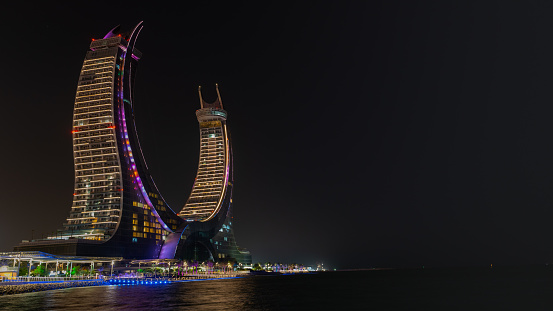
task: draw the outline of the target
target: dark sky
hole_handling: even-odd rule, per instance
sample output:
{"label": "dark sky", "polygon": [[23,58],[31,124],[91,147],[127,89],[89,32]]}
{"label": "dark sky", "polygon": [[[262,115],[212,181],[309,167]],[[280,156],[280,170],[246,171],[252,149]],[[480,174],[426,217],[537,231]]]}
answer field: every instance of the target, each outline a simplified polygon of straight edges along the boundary
{"label": "dark sky", "polygon": [[173,7],[152,2],[151,6],[114,4],[56,5],[4,7],[0,21],[0,141],[0,212],[0,250],[9,250],[21,240],[57,230],[69,213],[74,188],[71,131],[74,96],[80,69],[91,38],[100,38],[118,23],[127,29],[143,19],[144,26],[136,45],[144,53],[136,76],[135,115],[143,151],[157,186],[172,208],[179,211],[189,195],[196,172],[199,147],[198,127],[194,112],[198,109],[197,86],[202,84],[206,101],[215,100],[214,83],[219,83],[233,141],[235,164],[234,212],[236,237],[239,245],[252,251],[254,261],[313,263],[322,262],[336,268],[531,264],[553,262],[553,149],[552,142],[553,3],[546,1],[382,1],[294,4],[228,1],[222,4],[206,1]]}

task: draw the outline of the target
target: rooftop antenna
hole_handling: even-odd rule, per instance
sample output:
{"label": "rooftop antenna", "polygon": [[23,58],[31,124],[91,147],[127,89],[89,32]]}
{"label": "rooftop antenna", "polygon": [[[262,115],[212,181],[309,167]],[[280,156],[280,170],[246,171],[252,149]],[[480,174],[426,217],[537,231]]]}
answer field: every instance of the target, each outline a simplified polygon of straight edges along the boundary
{"label": "rooftop antenna", "polygon": [[218,98],[219,103],[221,106],[222,109],[223,107],[222,102],[220,94],[218,87],[218,85],[216,82],[215,86],[216,84],[216,90]]}
{"label": "rooftop antenna", "polygon": [[199,100],[200,100],[201,108],[203,108],[203,103],[204,103],[201,92],[201,86],[202,85],[198,86]]}

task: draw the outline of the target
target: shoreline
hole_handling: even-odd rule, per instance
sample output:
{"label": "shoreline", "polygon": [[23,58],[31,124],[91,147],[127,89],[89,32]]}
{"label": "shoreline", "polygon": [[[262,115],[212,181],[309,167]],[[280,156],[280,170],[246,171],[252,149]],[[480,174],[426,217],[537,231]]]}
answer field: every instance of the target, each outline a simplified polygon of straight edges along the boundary
{"label": "shoreline", "polygon": [[[44,291],[78,287],[101,286],[126,286],[137,285],[156,284],[170,283],[191,282],[201,281],[220,280],[240,278],[247,277],[262,276],[264,275],[237,275],[233,275],[218,277],[211,277],[201,278],[195,277],[175,279],[173,278],[145,278],[142,280],[121,278],[115,281],[115,279],[107,280],[102,279],[86,280],[45,281],[43,282],[27,282],[23,283],[17,282],[4,282],[4,284],[0,283],[0,297],[10,295]],[[278,275],[289,275],[284,273]]]}
{"label": "shoreline", "polygon": [[84,280],[82,281],[66,281],[58,282],[36,283],[12,284],[0,284],[0,296],[4,296],[9,295],[43,291],[60,289],[76,287],[82,287],[95,286],[108,285],[110,284],[102,280]]}
{"label": "shoreline", "polygon": [[0,297],[10,295],[44,291],[78,287],[101,286],[118,286],[143,285],[157,283],[162,284],[162,282],[168,283],[204,281],[230,279],[243,277],[242,276],[234,276],[203,278],[178,279],[150,278],[145,279],[142,281],[131,282],[130,279],[120,279],[115,282],[101,279],[89,280],[76,280],[36,282],[28,282],[24,283],[14,282],[5,282],[4,284],[0,283]]}

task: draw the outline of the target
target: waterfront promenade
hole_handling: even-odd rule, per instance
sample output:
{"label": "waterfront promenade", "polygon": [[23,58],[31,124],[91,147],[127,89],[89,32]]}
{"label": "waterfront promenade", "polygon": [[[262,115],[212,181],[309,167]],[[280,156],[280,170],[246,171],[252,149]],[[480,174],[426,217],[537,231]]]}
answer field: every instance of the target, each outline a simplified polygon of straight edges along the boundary
{"label": "waterfront promenade", "polygon": [[41,291],[77,287],[108,285],[104,280],[100,279],[93,279],[91,280],[72,280],[62,281],[40,282],[6,282],[0,283],[0,296],[5,295],[17,294],[24,293]]}
{"label": "waterfront promenade", "polygon": [[164,284],[176,282],[182,282],[206,280],[226,279],[247,276],[247,273],[231,272],[233,273],[200,273],[186,274],[176,277],[158,276],[160,277],[139,277],[119,276],[95,278],[89,277],[74,277],[70,278],[58,277],[22,277],[12,280],[0,282],[0,296],[5,295],[60,289],[75,287],[110,285],[151,285]]}

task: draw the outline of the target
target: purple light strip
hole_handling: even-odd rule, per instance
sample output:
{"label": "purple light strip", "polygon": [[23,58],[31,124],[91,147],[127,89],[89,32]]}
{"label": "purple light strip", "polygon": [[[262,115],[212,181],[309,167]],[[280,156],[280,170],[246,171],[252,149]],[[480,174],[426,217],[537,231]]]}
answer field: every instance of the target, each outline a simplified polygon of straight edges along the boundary
{"label": "purple light strip", "polygon": [[[153,212],[158,222],[162,225],[164,229],[170,232],[173,232],[162,220],[154,206],[150,200],[148,195],[139,176],[137,169],[135,164],[132,164],[132,177],[134,177],[143,197],[147,204]],[[125,104],[123,100],[123,86],[120,82],[119,95],[121,104],[120,109],[121,116],[124,136],[122,135],[123,140],[127,150],[127,154],[130,159],[131,163],[136,163],[133,156],[132,151],[128,137],[125,112]],[[126,53],[123,54],[123,59],[125,59]],[[121,80],[123,79],[121,76]]]}

